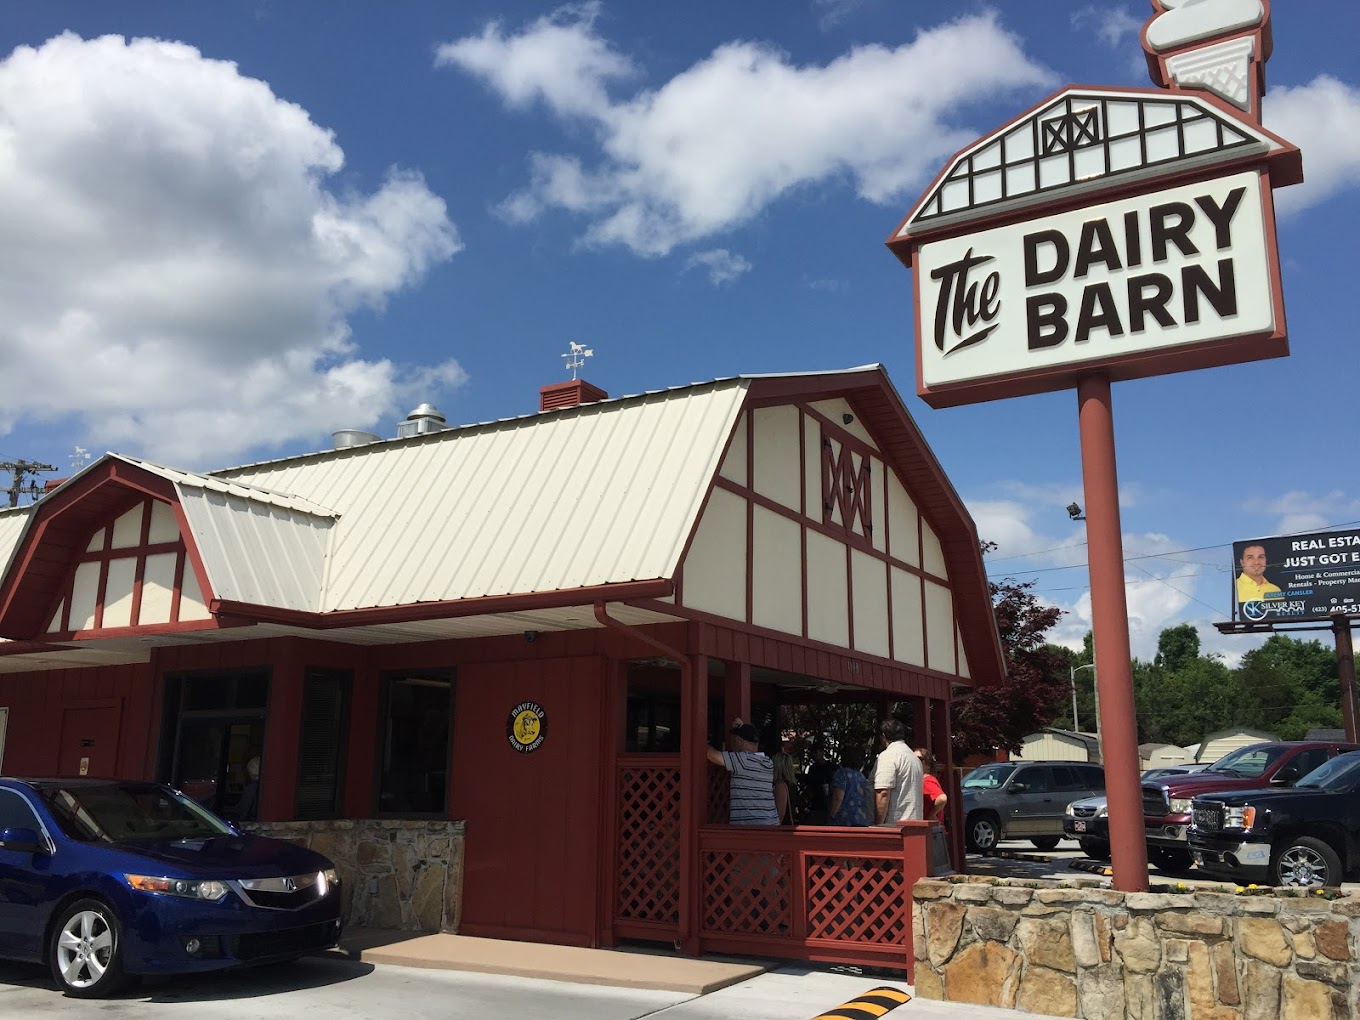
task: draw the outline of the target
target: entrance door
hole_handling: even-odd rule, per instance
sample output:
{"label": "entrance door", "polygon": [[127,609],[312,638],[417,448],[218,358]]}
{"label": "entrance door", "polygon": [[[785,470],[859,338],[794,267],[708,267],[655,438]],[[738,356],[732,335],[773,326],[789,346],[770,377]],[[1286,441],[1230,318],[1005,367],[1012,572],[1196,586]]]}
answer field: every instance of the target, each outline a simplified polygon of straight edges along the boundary
{"label": "entrance door", "polygon": [[[256,715],[198,716],[181,719],[178,741],[178,750],[172,782],[183,792],[213,812],[233,820],[253,820],[258,804],[259,757],[264,741],[264,719]],[[253,777],[250,765],[252,757],[255,761]]]}
{"label": "entrance door", "polygon": [[110,699],[101,701],[76,703],[65,707],[63,714],[58,760],[58,776],[63,777],[89,776],[96,777],[117,777],[117,754],[120,732],[122,699]]}

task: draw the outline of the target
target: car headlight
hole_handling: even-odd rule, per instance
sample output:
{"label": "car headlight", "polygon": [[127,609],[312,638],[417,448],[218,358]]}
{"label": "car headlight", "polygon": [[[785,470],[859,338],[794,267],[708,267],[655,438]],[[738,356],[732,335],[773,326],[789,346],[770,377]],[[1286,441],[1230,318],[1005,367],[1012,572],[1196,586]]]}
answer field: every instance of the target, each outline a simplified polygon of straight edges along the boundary
{"label": "car headlight", "polygon": [[318,873],[317,880],[318,889],[321,896],[325,896],[330,889],[339,887],[341,881],[338,872],[335,868],[330,868]]}
{"label": "car headlight", "polygon": [[1099,808],[1097,812],[1095,817],[1099,818],[1108,817],[1108,804]]}
{"label": "car headlight", "polygon": [[1223,820],[1222,824],[1224,828],[1252,829],[1256,818],[1256,809],[1252,806],[1225,806],[1223,813]]}
{"label": "car headlight", "polygon": [[124,876],[130,887],[139,891],[212,901],[219,901],[225,897],[229,890],[224,882],[216,880],[187,880],[153,876],[128,874]]}
{"label": "car headlight", "polygon": [[1171,798],[1169,801],[1169,809],[1172,814],[1189,814],[1191,810],[1192,799],[1188,798]]}
{"label": "car headlight", "polygon": [[1075,815],[1073,804],[1069,803],[1065,809],[1065,814],[1069,817],[1074,817]]}

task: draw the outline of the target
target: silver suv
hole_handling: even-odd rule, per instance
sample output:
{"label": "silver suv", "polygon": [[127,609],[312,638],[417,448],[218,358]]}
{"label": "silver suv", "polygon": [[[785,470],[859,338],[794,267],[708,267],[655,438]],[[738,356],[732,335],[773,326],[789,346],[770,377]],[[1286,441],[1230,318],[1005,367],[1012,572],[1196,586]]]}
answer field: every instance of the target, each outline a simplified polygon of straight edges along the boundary
{"label": "silver suv", "polygon": [[1016,761],[985,764],[971,771],[963,778],[962,789],[966,841],[970,852],[987,852],[993,850],[1001,839],[1027,838],[1040,850],[1052,850],[1064,835],[1065,810],[1068,803],[1105,793],[1104,769],[1098,765],[1067,761]]}

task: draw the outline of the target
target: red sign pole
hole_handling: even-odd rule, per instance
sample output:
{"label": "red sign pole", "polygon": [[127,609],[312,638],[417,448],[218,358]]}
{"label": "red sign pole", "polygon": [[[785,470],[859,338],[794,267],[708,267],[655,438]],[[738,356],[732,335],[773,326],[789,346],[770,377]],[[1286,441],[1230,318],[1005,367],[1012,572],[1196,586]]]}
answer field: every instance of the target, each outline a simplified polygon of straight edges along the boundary
{"label": "red sign pole", "polygon": [[1147,857],[1140,784],[1135,707],[1133,695],[1110,381],[1104,374],[1083,375],[1077,383],[1095,659],[1106,784],[1114,888],[1123,891],[1142,891],[1148,888]]}

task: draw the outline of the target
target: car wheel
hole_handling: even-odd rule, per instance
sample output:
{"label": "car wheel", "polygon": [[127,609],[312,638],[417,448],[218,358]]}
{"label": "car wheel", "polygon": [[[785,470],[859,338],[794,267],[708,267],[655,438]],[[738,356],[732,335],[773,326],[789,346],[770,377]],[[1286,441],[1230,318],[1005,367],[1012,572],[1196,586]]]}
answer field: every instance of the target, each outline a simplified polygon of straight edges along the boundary
{"label": "car wheel", "polygon": [[998,823],[994,817],[984,814],[976,814],[968,818],[966,829],[968,848],[975,852],[989,852],[995,849],[1000,837]]}
{"label": "car wheel", "polygon": [[1088,857],[1099,860],[1110,860],[1111,852],[1110,844],[1103,840],[1088,837],[1079,839],[1080,850]]}
{"label": "car wheel", "polygon": [[1047,836],[1049,837],[1035,837],[1031,839],[1032,844],[1041,851],[1050,851],[1056,848],[1060,841],[1059,837]]}
{"label": "car wheel", "polygon": [[1188,870],[1193,862],[1192,854],[1187,850],[1159,847],[1149,848],[1149,860],[1162,872],[1180,872]]}
{"label": "car wheel", "polygon": [[70,905],[62,914],[51,935],[48,955],[51,971],[60,988],[69,996],[84,998],[102,997],[117,991],[125,982],[121,925],[115,912],[108,904],[96,899],[81,899]]}
{"label": "car wheel", "polygon": [[1272,878],[1278,885],[1311,888],[1339,886],[1343,879],[1341,862],[1333,848],[1323,841],[1312,837],[1298,836],[1285,841],[1274,859],[1272,867]]}

